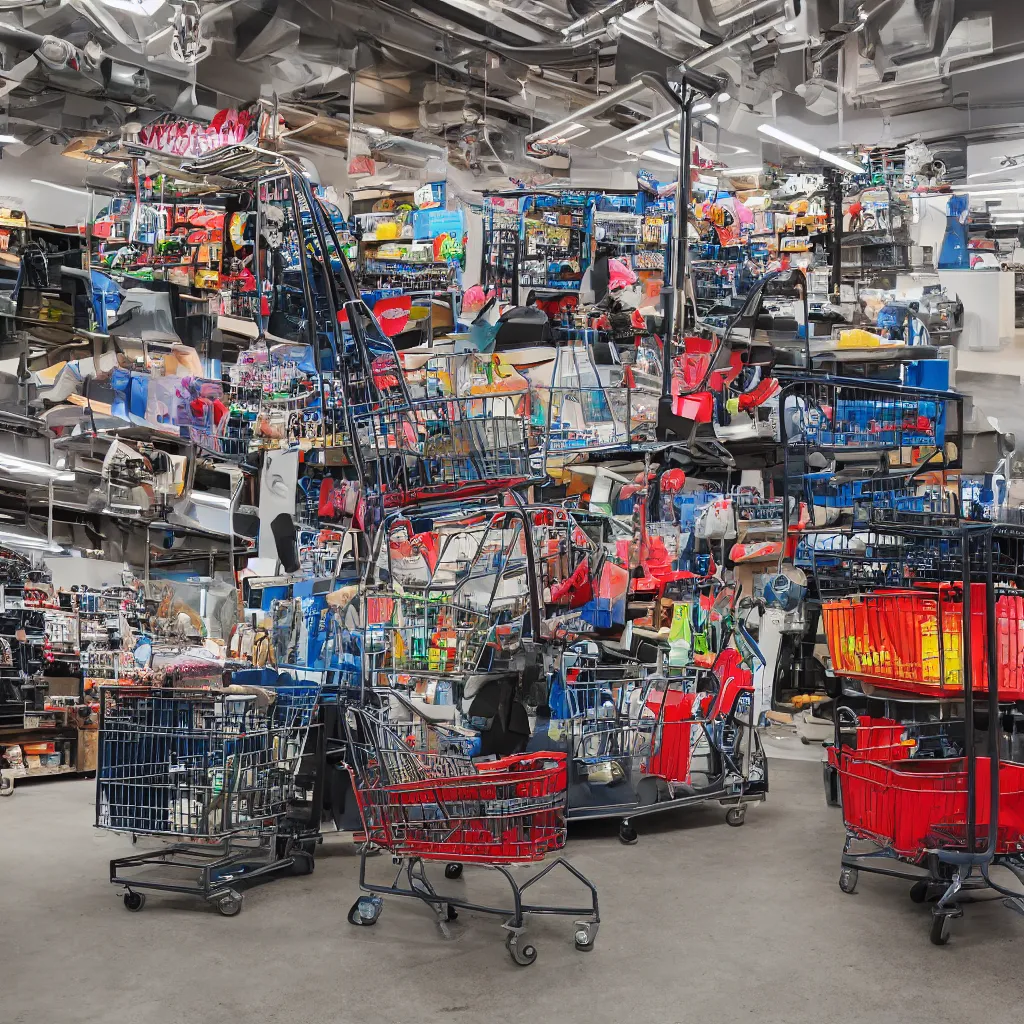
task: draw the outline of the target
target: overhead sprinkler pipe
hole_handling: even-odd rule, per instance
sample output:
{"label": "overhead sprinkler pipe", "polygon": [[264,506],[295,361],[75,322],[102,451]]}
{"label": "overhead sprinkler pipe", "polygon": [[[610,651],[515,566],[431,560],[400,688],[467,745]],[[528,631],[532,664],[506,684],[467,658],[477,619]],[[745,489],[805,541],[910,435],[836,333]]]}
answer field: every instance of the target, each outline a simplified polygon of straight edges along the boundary
{"label": "overhead sprinkler pipe", "polygon": [[614,0],[602,8],[578,19],[562,30],[562,36],[567,39],[575,36],[602,29],[606,26],[611,19],[626,13],[640,5],[641,0]]}

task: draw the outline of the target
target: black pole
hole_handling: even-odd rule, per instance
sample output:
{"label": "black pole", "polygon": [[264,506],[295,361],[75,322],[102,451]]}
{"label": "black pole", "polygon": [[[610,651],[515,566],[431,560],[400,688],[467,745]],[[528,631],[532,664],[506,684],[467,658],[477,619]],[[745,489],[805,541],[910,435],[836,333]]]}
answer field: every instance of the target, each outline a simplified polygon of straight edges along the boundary
{"label": "black pole", "polygon": [[1000,749],[998,672],[999,666],[996,633],[996,598],[994,576],[994,547],[995,533],[994,528],[990,526],[985,531],[983,538],[986,562],[985,598],[986,604],[986,651],[989,723],[990,817],[987,850],[989,857],[994,854],[998,837],[998,811],[1000,796]]}
{"label": "black pole", "polygon": [[671,301],[665,303],[665,314],[662,393],[659,402],[658,426],[656,432],[659,440],[666,440],[672,409],[671,381],[672,375],[673,337],[677,328],[681,333],[685,328],[685,289],[688,248],[688,212],[690,193],[691,107],[696,96],[694,92],[687,90],[681,115],[681,126],[675,221],[675,259],[671,261],[673,272]]}
{"label": "black pole", "polygon": [[830,279],[830,291],[837,301],[839,299],[842,264],[843,222],[842,186],[842,176],[840,171],[833,170],[831,180],[831,199],[833,231],[832,250],[832,259]]}
{"label": "black pole", "polygon": [[970,554],[971,541],[969,529],[961,529],[962,559],[962,630],[963,642],[961,654],[964,697],[966,775],[967,797],[966,824],[966,841],[967,853],[973,855],[976,851],[976,757],[974,733],[973,669],[973,654],[971,630],[971,587]]}

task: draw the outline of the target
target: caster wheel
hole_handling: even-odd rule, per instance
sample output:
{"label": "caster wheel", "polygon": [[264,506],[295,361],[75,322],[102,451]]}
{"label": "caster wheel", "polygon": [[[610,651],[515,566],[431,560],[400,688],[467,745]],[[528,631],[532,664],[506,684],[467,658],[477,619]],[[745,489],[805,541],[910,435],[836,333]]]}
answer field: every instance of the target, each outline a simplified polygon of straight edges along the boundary
{"label": "caster wheel", "polygon": [[584,928],[578,928],[574,934],[574,945],[576,950],[583,952],[590,951],[594,948],[595,940],[590,936],[590,932]]}
{"label": "caster wheel", "polygon": [[729,808],[726,814],[726,820],[727,824],[734,827],[738,827],[743,825],[745,821],[746,807],[743,805],[738,805]]}
{"label": "caster wheel", "polygon": [[372,926],[376,923],[383,909],[383,902],[379,897],[369,896],[361,896],[351,907],[348,914],[349,923],[358,926]]}
{"label": "caster wheel", "polygon": [[914,883],[911,888],[909,893],[911,901],[917,904],[921,904],[927,901],[929,883],[923,880]]}
{"label": "caster wheel", "polygon": [[454,921],[458,919],[458,913],[456,909],[450,905],[446,905],[446,917],[448,921]]}
{"label": "caster wheel", "polygon": [[506,940],[506,947],[510,955],[515,963],[521,966],[528,966],[534,963],[537,957],[537,953],[536,949],[532,944],[520,942],[520,938],[511,932]]}
{"label": "caster wheel", "polygon": [[941,946],[946,945],[949,941],[950,937],[951,919],[950,915],[944,914],[933,915],[930,931],[930,940],[934,945]]}
{"label": "caster wheel", "polygon": [[126,891],[123,897],[124,907],[131,912],[140,912],[144,907],[146,902],[146,898],[145,894],[131,891]]}
{"label": "caster wheel", "polygon": [[217,905],[218,910],[223,916],[230,917],[237,916],[240,912],[242,908],[242,900],[240,896],[236,896],[226,895],[220,899]]}
{"label": "caster wheel", "polygon": [[844,867],[841,871],[839,882],[840,889],[845,893],[850,894],[854,893],[856,888],[859,876],[858,869],[850,867]]}
{"label": "caster wheel", "polygon": [[810,745],[810,741],[807,737],[803,736],[800,737],[802,745]]}
{"label": "caster wheel", "polygon": [[459,863],[450,863],[445,865],[444,874],[445,878],[451,880],[455,880],[461,877],[463,873],[463,865]]}
{"label": "caster wheel", "polygon": [[627,821],[623,821],[620,825],[618,835],[620,842],[626,845],[634,845],[638,842],[639,836],[637,832]]}
{"label": "caster wheel", "polygon": [[298,850],[292,853],[293,861],[291,867],[291,873],[296,876],[308,875],[313,873],[315,866],[315,860],[312,854]]}

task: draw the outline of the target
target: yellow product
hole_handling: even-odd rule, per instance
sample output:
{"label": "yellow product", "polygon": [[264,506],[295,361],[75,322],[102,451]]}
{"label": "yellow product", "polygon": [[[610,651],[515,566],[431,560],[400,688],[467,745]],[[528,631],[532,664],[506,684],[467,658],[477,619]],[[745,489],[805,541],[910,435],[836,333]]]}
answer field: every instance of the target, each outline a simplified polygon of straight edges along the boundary
{"label": "yellow product", "polygon": [[881,345],[882,340],[880,336],[859,328],[842,331],[838,341],[838,348],[862,348],[877,347]]}

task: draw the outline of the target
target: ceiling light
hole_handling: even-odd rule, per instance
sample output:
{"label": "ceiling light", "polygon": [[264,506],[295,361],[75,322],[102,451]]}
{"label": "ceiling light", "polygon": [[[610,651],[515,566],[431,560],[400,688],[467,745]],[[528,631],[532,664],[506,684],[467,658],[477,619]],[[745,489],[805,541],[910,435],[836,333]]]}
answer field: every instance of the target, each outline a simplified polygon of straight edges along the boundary
{"label": "ceiling light", "polygon": [[572,122],[558,130],[537,140],[539,143],[556,144],[566,143],[567,142],[589,132],[589,127],[583,124],[576,122]]}
{"label": "ceiling light", "polygon": [[37,179],[29,179],[32,183],[53,188],[62,191],[84,195],[92,195],[89,191],[59,184],[47,180]]}
{"label": "ceiling light", "polygon": [[702,101],[693,105],[691,109],[691,113],[696,114],[712,110],[712,104],[707,101]]}
{"label": "ceiling light", "polygon": [[676,155],[654,150],[645,150],[641,156],[672,165],[678,168],[679,164],[679,157]]}
{"label": "ceiling light", "polygon": [[719,93],[717,97],[717,103],[725,103],[730,101],[731,96],[728,92],[724,91]]}
{"label": "ceiling light", "polygon": [[710,113],[706,113],[701,115],[699,119],[710,122],[715,125],[719,125],[719,118],[714,114]]}
{"label": "ceiling light", "polygon": [[768,136],[789,147],[817,157],[821,152],[817,146],[782,131],[769,124],[760,124],[757,130],[762,134]]}
{"label": "ceiling light", "polygon": [[819,153],[820,158],[836,166],[853,174],[860,174],[865,173],[865,167],[861,164],[857,164],[850,160],[840,157],[825,150],[821,150]]}
{"label": "ceiling light", "polygon": [[50,553],[63,553],[63,549],[58,545],[42,538],[27,536],[6,531],[0,531],[0,545],[5,547],[20,548],[43,551]]}
{"label": "ceiling light", "polygon": [[1024,171],[1024,165],[1014,162],[997,169],[972,173],[967,175],[967,179],[974,179],[996,175],[1005,174],[1015,171]]}
{"label": "ceiling light", "polygon": [[840,168],[854,174],[864,173],[865,168],[863,166],[819,148],[811,143],[782,131],[769,124],[762,124],[757,127],[759,132],[789,147],[819,158]]}
{"label": "ceiling light", "polygon": [[15,136],[8,134],[0,134],[0,144],[14,144],[20,142]]}
{"label": "ceiling light", "polygon": [[678,120],[680,116],[679,111],[670,111],[654,117],[645,122],[630,127],[602,141],[592,144],[590,148],[598,148],[603,146],[612,145],[620,141],[634,141],[669,125]]}
{"label": "ceiling light", "polygon": [[975,188],[969,187],[960,187],[955,189],[956,193],[971,196],[988,196],[1018,194],[1024,193],[1024,184],[1011,186],[990,188],[986,187]]}
{"label": "ceiling light", "polygon": [[21,474],[45,478],[57,482],[73,482],[76,478],[74,473],[54,468],[48,465],[0,452],[0,470],[14,474]]}
{"label": "ceiling light", "polygon": [[740,167],[731,167],[719,168],[718,172],[720,176],[739,176],[763,173],[763,165]]}

